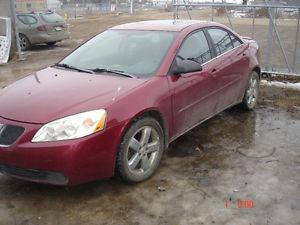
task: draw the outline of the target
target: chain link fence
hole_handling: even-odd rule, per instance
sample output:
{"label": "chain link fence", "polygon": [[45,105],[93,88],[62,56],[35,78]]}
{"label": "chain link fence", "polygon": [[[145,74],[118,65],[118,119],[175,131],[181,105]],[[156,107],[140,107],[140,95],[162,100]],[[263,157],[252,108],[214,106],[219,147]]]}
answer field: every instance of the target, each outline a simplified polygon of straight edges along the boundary
{"label": "chain link fence", "polygon": [[280,4],[274,0],[260,4],[251,4],[247,5],[219,3],[196,3],[198,4],[189,3],[184,0],[173,0],[174,9],[173,14],[174,19],[195,19],[216,21],[224,24],[230,27],[242,35],[254,38],[260,44],[261,58],[261,64],[264,73],[271,74],[279,74],[300,76],[300,24],[300,4],[295,6],[284,4]]}

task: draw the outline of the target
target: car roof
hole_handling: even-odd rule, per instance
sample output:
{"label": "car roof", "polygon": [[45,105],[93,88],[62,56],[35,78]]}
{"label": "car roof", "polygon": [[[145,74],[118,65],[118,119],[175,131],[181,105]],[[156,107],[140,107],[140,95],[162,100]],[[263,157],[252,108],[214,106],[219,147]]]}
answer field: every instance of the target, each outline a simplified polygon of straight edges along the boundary
{"label": "car roof", "polygon": [[199,28],[209,26],[215,26],[220,24],[218,24],[213,22],[196,20],[151,20],[147,21],[143,21],[119,25],[111,28],[109,29],[115,29],[122,30],[120,29],[127,30],[148,30],[167,31],[180,31],[188,27],[193,25],[197,25]]}
{"label": "car roof", "polygon": [[44,14],[51,14],[56,13],[50,10],[47,11],[37,11],[23,12],[16,12],[17,15],[36,15],[41,13]]}

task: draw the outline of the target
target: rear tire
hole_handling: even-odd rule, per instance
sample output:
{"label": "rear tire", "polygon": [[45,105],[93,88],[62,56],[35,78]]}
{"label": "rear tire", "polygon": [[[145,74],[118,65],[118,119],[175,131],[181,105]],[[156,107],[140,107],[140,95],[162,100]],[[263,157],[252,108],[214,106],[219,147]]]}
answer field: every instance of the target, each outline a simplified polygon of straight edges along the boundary
{"label": "rear tire", "polygon": [[242,107],[247,110],[251,110],[256,106],[258,98],[259,92],[259,83],[260,81],[258,73],[257,74],[254,70],[251,74],[250,79],[248,83],[247,87],[245,91],[243,100],[241,104]]}
{"label": "rear tire", "polygon": [[19,40],[21,51],[25,51],[31,48],[31,44],[28,38],[23,34],[19,34]]}
{"label": "rear tire", "polygon": [[141,182],[147,179],[154,174],[161,160],[164,148],[164,135],[163,130],[158,122],[154,119],[150,117],[146,117],[138,120],[134,123],[130,127],[125,134],[120,145],[116,163],[116,171],[123,181],[131,183]]}

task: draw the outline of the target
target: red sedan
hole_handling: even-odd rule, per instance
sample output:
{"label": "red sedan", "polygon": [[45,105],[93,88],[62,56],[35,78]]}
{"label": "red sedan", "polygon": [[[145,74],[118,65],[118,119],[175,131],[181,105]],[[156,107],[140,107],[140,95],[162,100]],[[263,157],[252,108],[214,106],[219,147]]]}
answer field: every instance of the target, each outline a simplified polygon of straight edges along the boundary
{"label": "red sedan", "polygon": [[61,185],[73,185],[112,176],[116,173],[126,182],[138,182],[149,178],[157,169],[164,151],[172,141],[199,124],[229,107],[240,103],[245,109],[252,110],[257,101],[260,73],[258,58],[258,45],[254,40],[243,38],[230,29],[218,23],[195,21],[167,21],[149,21],[126,24],[114,27],[103,32],[89,40],[58,63],[15,82],[0,91],[0,171],[13,177],[37,182]]}

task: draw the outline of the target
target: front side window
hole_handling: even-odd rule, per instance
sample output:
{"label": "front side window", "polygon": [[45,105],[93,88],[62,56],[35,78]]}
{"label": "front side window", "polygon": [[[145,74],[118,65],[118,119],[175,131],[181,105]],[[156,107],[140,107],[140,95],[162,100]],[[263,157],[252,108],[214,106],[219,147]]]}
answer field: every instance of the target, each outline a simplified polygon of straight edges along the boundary
{"label": "front side window", "polygon": [[208,32],[211,37],[213,43],[216,50],[217,55],[219,55],[233,48],[234,47],[230,37],[229,33],[224,30],[216,28],[211,28],[213,29],[208,29]]}
{"label": "front side window", "polygon": [[187,37],[180,49],[178,53],[177,58],[182,59],[191,59],[196,61],[202,64],[206,62],[211,59],[211,54],[207,40],[205,35],[203,31],[199,31],[194,33]]}
{"label": "front side window", "polygon": [[116,70],[141,77],[149,77],[155,73],[168,51],[177,33],[176,32],[154,31],[130,30],[107,30],[88,41],[59,63],[67,64],[71,66],[75,66],[78,68],[91,70],[102,69]]}

